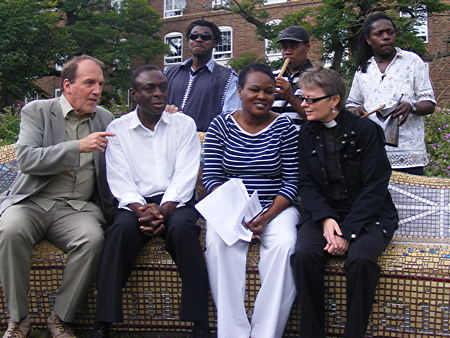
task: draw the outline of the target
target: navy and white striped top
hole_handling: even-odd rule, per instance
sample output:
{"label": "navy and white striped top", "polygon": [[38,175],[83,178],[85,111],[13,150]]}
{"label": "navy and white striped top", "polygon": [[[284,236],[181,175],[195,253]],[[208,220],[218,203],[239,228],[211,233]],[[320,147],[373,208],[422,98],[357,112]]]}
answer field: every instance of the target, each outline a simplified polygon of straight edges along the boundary
{"label": "navy and white striped top", "polygon": [[256,190],[263,205],[271,202],[278,194],[292,202],[297,194],[299,174],[298,165],[298,132],[288,117],[281,115],[276,118],[272,123],[262,130],[254,134],[248,133],[239,126],[231,114],[217,116],[212,122],[207,132],[204,147],[204,154],[203,183],[208,191],[222,184],[231,178],[241,178],[250,195]]}

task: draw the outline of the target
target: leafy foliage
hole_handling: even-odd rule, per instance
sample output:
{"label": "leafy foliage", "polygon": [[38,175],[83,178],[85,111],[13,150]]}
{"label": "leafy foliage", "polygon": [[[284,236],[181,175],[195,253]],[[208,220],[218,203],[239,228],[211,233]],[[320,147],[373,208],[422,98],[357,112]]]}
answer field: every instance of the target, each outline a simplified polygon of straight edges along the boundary
{"label": "leafy foliage", "polygon": [[166,51],[166,47],[157,34],[161,26],[160,15],[148,5],[148,0],[126,0],[120,1],[120,5],[111,4],[111,1],[91,0],[60,0],[58,5],[60,10],[66,13],[67,21],[67,30],[77,43],[76,54],[87,54],[97,57],[107,65],[108,74],[106,91],[103,96],[108,100],[112,98],[118,99],[119,92],[129,89],[129,76],[131,63],[137,58],[141,58],[142,63],[149,63],[157,55]]}
{"label": "leafy foliage", "polygon": [[55,12],[52,1],[20,0],[0,0],[0,108],[12,103],[14,99],[22,99],[31,92],[39,92],[40,90],[34,83],[34,79],[48,74],[54,71],[53,64],[75,50],[75,44],[68,32],[58,25],[60,18],[59,12]]}
{"label": "leafy foliage", "polygon": [[36,79],[45,75],[57,75],[54,65],[63,63],[73,55],[88,54],[97,57],[107,65],[107,84],[102,103],[118,97],[118,92],[126,90],[129,86],[128,80],[130,71],[130,66],[133,61],[148,63],[156,56],[165,52],[166,48],[157,34],[161,25],[160,15],[150,7],[147,0],[123,0],[119,2],[103,0],[0,0],[0,108],[24,98],[28,93],[41,91],[34,83]]}
{"label": "leafy foliage", "polygon": [[307,29],[312,36],[322,42],[322,48],[323,60],[331,63],[331,68],[340,71],[347,79],[353,75],[356,50],[360,31],[367,16],[377,11],[382,11],[391,16],[398,26],[398,46],[405,49],[414,51],[422,55],[426,52],[422,40],[416,36],[416,26],[417,20],[423,18],[426,9],[427,14],[449,10],[450,6],[438,0],[419,0],[412,2],[408,0],[386,1],[381,0],[375,1],[362,0],[355,1],[333,0],[323,0],[320,5],[305,7],[295,12],[285,15],[282,19],[280,24],[275,25],[267,23],[272,20],[264,6],[259,6],[265,1],[259,0],[246,0],[242,2],[237,0],[228,0],[226,9],[240,16],[254,25],[260,38],[264,38],[274,41],[283,28],[294,25],[300,25]]}
{"label": "leafy foliage", "polygon": [[253,52],[242,52],[239,57],[237,57],[233,58],[228,61],[227,65],[236,71],[240,71],[245,65],[252,63],[265,63],[265,60],[262,58],[258,58],[256,54]]}
{"label": "leafy foliage", "polygon": [[435,112],[431,115],[426,117],[426,123],[425,121],[427,150],[430,158],[430,163],[425,169],[425,174],[429,176],[435,176],[450,177],[450,109],[448,109],[437,107]]}
{"label": "leafy foliage", "polygon": [[20,114],[15,112],[13,109],[6,109],[5,113],[0,113],[0,145],[5,145],[15,143],[18,139],[20,123]]}

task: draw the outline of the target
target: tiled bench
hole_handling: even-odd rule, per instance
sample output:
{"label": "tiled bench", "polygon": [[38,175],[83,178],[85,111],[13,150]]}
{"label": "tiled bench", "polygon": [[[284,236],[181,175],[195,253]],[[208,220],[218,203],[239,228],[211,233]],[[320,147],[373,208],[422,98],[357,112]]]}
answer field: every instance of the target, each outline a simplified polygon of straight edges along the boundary
{"label": "tiled bench", "polygon": [[[391,179],[390,189],[401,218],[400,227],[385,254],[381,257],[382,277],[379,284],[367,335],[375,337],[435,337],[450,336],[450,179],[419,177],[395,172]],[[183,322],[177,321],[180,290],[181,285],[175,265],[165,250],[162,240],[154,239],[142,251],[130,280],[124,292],[124,322],[115,326],[118,331],[187,332],[191,329]],[[41,241],[33,251],[33,265],[30,284],[30,301],[31,319],[35,327],[43,327],[62,276],[66,256],[47,241]],[[331,260],[327,270],[327,331],[329,336],[340,336],[343,332],[345,317],[345,278],[342,271],[342,260]],[[257,266],[258,256],[258,245],[252,245],[248,255],[247,300],[249,310],[259,287]],[[15,169],[13,148],[4,146],[0,151],[0,186],[9,185]],[[94,321],[95,307],[95,286],[93,285],[76,321],[78,327],[90,327]],[[285,337],[298,336],[298,310],[295,303],[285,333]],[[0,300],[0,322],[5,326],[8,316],[3,296]],[[210,305],[210,321],[215,326],[215,310],[211,300]],[[201,219],[198,224],[204,225]]]}

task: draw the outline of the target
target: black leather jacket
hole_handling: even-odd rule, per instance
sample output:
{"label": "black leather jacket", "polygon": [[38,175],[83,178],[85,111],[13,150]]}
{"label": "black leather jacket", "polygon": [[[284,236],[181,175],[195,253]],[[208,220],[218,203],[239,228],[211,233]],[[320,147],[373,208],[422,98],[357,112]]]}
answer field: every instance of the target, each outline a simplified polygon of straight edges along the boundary
{"label": "black leather jacket", "polygon": [[316,223],[326,218],[334,218],[340,226],[343,233],[343,237],[349,240],[356,240],[364,227],[372,222],[381,227],[385,234],[391,236],[398,227],[398,214],[388,190],[388,185],[391,173],[391,169],[384,146],[384,133],[380,127],[368,119],[359,117],[347,111],[343,111],[336,118],[338,133],[338,157],[342,168],[344,188],[350,199],[351,206],[349,211],[342,220],[331,203],[325,166],[324,144],[321,135],[320,129],[326,127],[319,121],[309,121],[303,125],[300,131],[300,151],[299,155],[300,167],[300,197],[307,216]]}

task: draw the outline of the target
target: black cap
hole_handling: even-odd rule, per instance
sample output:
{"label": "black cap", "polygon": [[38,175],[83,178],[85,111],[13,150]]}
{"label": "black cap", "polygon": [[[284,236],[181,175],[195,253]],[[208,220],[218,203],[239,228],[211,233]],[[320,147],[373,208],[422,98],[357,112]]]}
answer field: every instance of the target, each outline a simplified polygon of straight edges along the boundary
{"label": "black cap", "polygon": [[282,31],[281,34],[280,39],[277,40],[276,43],[280,43],[280,42],[288,40],[300,42],[305,43],[309,43],[309,36],[305,29],[301,27],[297,26],[290,26]]}

